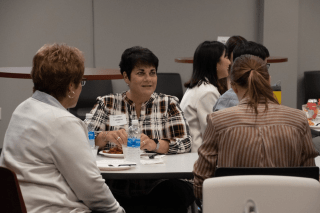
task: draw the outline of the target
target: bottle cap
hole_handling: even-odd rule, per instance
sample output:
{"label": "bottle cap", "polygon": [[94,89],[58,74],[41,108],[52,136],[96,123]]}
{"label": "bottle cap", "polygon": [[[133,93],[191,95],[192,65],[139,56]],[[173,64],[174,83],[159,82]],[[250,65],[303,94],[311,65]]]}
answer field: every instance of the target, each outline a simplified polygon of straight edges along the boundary
{"label": "bottle cap", "polygon": [[138,120],[132,120],[132,125],[137,125],[138,123],[139,125]]}

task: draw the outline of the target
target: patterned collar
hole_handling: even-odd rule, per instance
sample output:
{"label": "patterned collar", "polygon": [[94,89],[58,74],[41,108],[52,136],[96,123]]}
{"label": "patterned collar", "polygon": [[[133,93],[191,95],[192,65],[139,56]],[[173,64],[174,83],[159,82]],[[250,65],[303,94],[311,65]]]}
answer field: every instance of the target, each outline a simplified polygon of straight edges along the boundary
{"label": "patterned collar", "polygon": [[[154,92],[150,97],[149,100],[148,100],[141,105],[143,106],[147,105],[151,103],[157,98],[158,94]],[[125,102],[126,102],[130,105],[132,106],[135,105],[133,101],[131,99],[130,100],[126,94],[128,92],[126,91],[122,93],[123,100],[125,100]]]}

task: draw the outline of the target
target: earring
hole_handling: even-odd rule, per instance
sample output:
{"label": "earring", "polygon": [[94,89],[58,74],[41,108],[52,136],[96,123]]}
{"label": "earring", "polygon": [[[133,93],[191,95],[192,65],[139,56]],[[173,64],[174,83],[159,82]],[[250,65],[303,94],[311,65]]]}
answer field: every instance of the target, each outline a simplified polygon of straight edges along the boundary
{"label": "earring", "polygon": [[[73,91],[69,91],[68,96],[70,99],[74,98],[75,92]],[[70,94],[71,92],[72,96]]]}
{"label": "earring", "polygon": [[126,85],[129,87],[129,84]]}

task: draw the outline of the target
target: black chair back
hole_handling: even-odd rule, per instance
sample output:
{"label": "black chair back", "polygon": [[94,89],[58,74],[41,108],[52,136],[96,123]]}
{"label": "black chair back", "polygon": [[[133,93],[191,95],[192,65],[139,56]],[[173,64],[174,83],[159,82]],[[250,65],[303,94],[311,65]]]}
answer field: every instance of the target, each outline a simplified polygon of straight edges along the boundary
{"label": "black chair back", "polygon": [[320,71],[305,71],[304,74],[304,78],[305,96],[304,103],[307,103],[308,99],[317,99],[317,101],[320,97]]}
{"label": "black chair back", "polygon": [[270,175],[289,176],[302,177],[311,178],[315,179],[319,181],[319,167],[315,166],[316,167],[270,167],[266,168],[260,167],[221,167],[216,169],[215,173],[215,177],[227,176],[244,175]]}
{"label": "black chair back", "polygon": [[180,74],[178,73],[157,73],[158,79],[157,83],[157,87],[155,91],[157,93],[162,93],[167,95],[176,96],[180,102],[183,96],[183,89]]}
{"label": "black chair back", "polygon": [[112,85],[112,81],[110,80],[92,80],[86,82],[85,86],[82,87],[82,91],[81,93],[76,107],[74,108],[69,109],[69,111],[77,117],[83,120],[85,119],[85,115],[90,112],[96,102],[96,98],[99,96],[104,96],[113,93]]}
{"label": "black chair back", "polygon": [[15,173],[9,169],[8,168],[0,167],[0,204],[1,212],[20,213],[27,213],[26,208],[21,192],[17,178]]}

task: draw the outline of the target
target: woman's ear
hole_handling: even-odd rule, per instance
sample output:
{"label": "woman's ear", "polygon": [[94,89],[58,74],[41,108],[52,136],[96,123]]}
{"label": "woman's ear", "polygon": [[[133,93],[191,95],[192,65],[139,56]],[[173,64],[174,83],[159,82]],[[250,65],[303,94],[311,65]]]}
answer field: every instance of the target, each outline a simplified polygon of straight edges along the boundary
{"label": "woman's ear", "polygon": [[68,92],[70,91],[74,91],[75,89],[75,84],[72,82],[69,83]]}
{"label": "woman's ear", "polygon": [[128,83],[129,85],[130,81],[128,77],[126,72],[124,70],[123,75],[123,77],[127,85]]}

